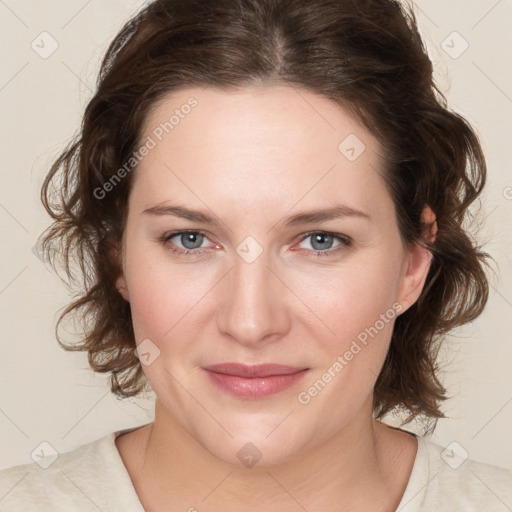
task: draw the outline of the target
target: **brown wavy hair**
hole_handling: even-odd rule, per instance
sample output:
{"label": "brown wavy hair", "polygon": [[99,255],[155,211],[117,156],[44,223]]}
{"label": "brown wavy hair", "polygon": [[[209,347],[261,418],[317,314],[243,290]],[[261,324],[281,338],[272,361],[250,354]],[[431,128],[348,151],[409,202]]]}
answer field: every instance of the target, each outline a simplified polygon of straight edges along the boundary
{"label": "brown wavy hair", "polygon": [[[53,164],[41,190],[42,202],[54,221],[42,236],[42,248],[54,267],[64,268],[68,285],[81,281],[78,296],[61,314],[56,329],[68,314],[81,321],[81,340],[67,345],[56,335],[65,350],[86,351],[93,371],[110,374],[111,392],[121,398],[134,396],[149,388],[135,351],[130,307],[114,286],[120,271],[120,247],[126,219],[128,198],[136,167],[103,198],[98,193],[136,151],[149,110],[177,87],[206,86],[227,90],[254,85],[285,84],[320,94],[352,112],[375,135],[385,149],[387,166],[384,178],[395,205],[402,242],[423,244],[434,256],[423,291],[416,303],[396,319],[390,348],[374,389],[374,418],[400,408],[409,412],[406,424],[420,414],[430,420],[445,417],[439,406],[448,396],[439,379],[438,351],[447,332],[476,318],[483,310],[488,298],[488,283],[484,268],[489,257],[462,225],[486,181],[486,163],[477,135],[463,117],[447,109],[447,101],[433,80],[433,67],[420,37],[413,9],[392,0],[159,0],[146,6],[123,26],[103,57],[95,94],[86,107],[80,131]],[[424,205],[430,205],[437,218],[438,235],[432,244],[426,238],[421,213]]]}

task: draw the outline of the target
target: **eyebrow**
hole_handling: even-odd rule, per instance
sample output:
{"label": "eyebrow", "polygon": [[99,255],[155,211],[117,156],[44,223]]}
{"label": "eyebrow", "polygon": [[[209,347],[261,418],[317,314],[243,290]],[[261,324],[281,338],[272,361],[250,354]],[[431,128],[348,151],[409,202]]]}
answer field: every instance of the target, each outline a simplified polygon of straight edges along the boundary
{"label": "eyebrow", "polygon": [[[300,225],[331,220],[344,217],[352,217],[364,219],[371,221],[370,215],[364,212],[345,205],[339,205],[326,209],[319,209],[307,211],[287,217],[276,223],[285,227],[292,227]],[[176,205],[158,205],[145,209],[142,213],[147,214],[160,216],[169,215],[200,223],[205,225],[218,226],[223,223],[206,211],[195,210]]]}

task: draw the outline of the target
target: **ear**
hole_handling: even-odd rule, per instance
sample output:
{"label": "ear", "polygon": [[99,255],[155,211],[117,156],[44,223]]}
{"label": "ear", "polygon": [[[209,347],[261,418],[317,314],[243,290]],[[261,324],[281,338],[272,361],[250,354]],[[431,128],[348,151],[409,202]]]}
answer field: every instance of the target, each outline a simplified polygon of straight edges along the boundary
{"label": "ear", "polygon": [[[404,257],[404,266],[402,275],[400,281],[398,301],[402,306],[401,312],[404,312],[417,301],[423,289],[430,267],[433,256],[430,250],[424,244],[416,243],[411,246]],[[423,235],[425,242],[432,244],[435,240],[438,229],[435,214],[427,204],[423,209],[421,218],[424,226]]]}
{"label": "ear", "polygon": [[119,268],[119,274],[116,280],[115,284],[116,288],[123,298],[129,303],[129,294],[125,276],[124,271],[124,263],[122,255],[123,252],[122,247],[122,242],[119,244],[115,244],[115,247],[110,250],[110,256]]}

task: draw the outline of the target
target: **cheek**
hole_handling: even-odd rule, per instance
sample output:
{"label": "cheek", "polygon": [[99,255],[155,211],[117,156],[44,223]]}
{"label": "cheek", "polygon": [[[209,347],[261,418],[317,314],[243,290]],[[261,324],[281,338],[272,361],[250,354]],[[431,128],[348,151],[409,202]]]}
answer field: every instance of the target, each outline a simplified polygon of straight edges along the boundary
{"label": "cheek", "polygon": [[168,261],[163,250],[151,243],[137,240],[135,236],[127,236],[126,248],[125,271],[129,291],[130,303],[134,329],[137,343],[146,338],[154,340],[159,344],[169,335],[176,325],[182,326],[180,319],[186,320],[191,312],[193,304],[197,303],[207,290],[202,290],[202,283],[200,276]]}
{"label": "cheek", "polygon": [[[372,392],[377,378],[382,368],[389,346],[395,320],[400,311],[396,298],[399,276],[399,264],[393,263],[391,255],[389,259],[374,256],[358,265],[352,265],[316,283],[321,285],[322,292],[310,293],[309,298],[313,310],[321,312],[319,316],[332,332],[322,337],[312,326],[309,338],[315,340],[317,353],[321,354],[315,375],[302,386],[298,399],[300,404],[315,404],[309,409],[304,410],[313,417],[325,409],[331,411],[326,420],[326,428],[337,429],[342,421],[356,411]],[[312,281],[303,285],[303,294],[311,289]]]}
{"label": "cheek", "polygon": [[168,267],[160,267],[141,262],[132,272],[130,279],[130,301],[135,332],[138,341],[142,336],[163,341],[171,337],[176,331],[183,335],[183,329],[191,328],[195,324],[194,318],[201,309],[201,301],[206,301],[209,288],[204,276],[202,277],[196,273],[189,273]]}
{"label": "cheek", "polygon": [[[379,331],[385,336],[390,334],[392,326],[391,320],[396,317],[396,303],[399,286],[400,266],[400,255],[392,251],[369,251],[365,256],[343,264],[329,272],[296,275],[294,279],[298,296],[303,297],[305,302],[334,335],[327,337],[336,345],[340,339],[348,341],[376,324]],[[386,316],[383,326],[382,315]]]}

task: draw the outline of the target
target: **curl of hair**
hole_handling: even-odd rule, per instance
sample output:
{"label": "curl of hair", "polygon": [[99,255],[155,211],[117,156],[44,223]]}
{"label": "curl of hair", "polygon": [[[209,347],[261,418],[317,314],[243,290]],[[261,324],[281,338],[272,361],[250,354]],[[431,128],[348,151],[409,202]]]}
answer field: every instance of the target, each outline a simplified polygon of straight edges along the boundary
{"label": "curl of hair", "polygon": [[[114,286],[120,271],[120,245],[125,225],[128,199],[135,169],[121,180],[116,174],[140,145],[145,120],[158,101],[179,87],[206,86],[232,90],[248,86],[282,84],[323,95],[351,112],[381,141],[386,157],[385,182],[394,201],[402,242],[425,244],[434,257],[421,295],[413,306],[396,318],[390,348],[374,388],[374,416],[380,418],[397,407],[409,411],[408,422],[420,415],[435,419],[445,417],[439,408],[447,394],[438,377],[437,355],[444,336],[454,328],[475,319],[483,310],[488,297],[488,283],[484,269],[488,255],[475,244],[463,226],[469,207],[482,191],[486,177],[486,163],[477,136],[463,117],[447,109],[445,99],[433,80],[432,65],[420,37],[413,10],[392,0],[160,0],[152,2],[126,23],[109,47],[102,62],[95,93],[86,108],[80,132],[54,163],[42,187],[42,201],[54,222],[43,235],[43,247],[54,266],[60,261],[70,283],[80,275],[83,279],[81,294],[63,312],[58,322],[71,313],[83,322],[83,336],[79,344],[66,345],[59,339],[64,349],[86,351],[93,371],[111,373],[111,392],[122,398],[138,395],[147,384],[139,361],[134,353],[135,343],[129,306]],[[426,242],[420,213],[426,203],[436,212],[438,231],[434,243]],[[114,185],[106,198],[100,192],[108,181]]]}

